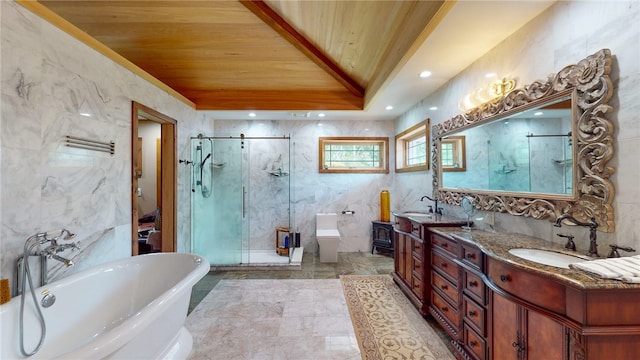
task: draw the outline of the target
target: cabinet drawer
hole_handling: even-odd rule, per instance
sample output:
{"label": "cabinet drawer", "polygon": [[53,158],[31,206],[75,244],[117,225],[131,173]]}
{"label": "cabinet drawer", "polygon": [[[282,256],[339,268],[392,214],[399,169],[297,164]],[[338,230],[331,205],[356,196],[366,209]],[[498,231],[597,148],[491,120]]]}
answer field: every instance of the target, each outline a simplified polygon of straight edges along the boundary
{"label": "cabinet drawer", "polygon": [[459,294],[457,286],[451,283],[436,272],[432,272],[432,286],[442,292],[444,296],[448,300],[453,304],[459,304]]}
{"label": "cabinet drawer", "polygon": [[421,279],[423,278],[424,270],[423,262],[415,256],[413,256],[413,265],[412,270],[415,275]]}
{"label": "cabinet drawer", "polygon": [[457,245],[456,241],[433,233],[432,238],[432,248],[439,249],[445,251],[451,254],[454,258],[458,257]]}
{"label": "cabinet drawer", "polygon": [[443,255],[433,250],[432,255],[432,262],[433,268],[438,270],[450,280],[451,282],[458,283],[458,279],[459,269],[458,265]]}
{"label": "cabinet drawer", "polygon": [[422,224],[411,221],[411,233],[417,237],[419,238],[423,238],[422,233],[422,228],[423,228]]}
{"label": "cabinet drawer", "polygon": [[486,305],[486,287],[481,277],[474,273],[470,271],[463,269],[463,285],[462,287],[464,292],[480,304],[482,305]]}
{"label": "cabinet drawer", "polygon": [[486,334],[486,313],[485,309],[466,296],[463,297],[462,313],[464,318],[474,329],[477,333],[483,336]]}
{"label": "cabinet drawer", "polygon": [[487,263],[488,267],[488,277],[494,284],[511,294],[524,300],[560,314],[566,313],[566,298],[564,286],[544,276],[518,269],[514,267],[491,258]]}
{"label": "cabinet drawer", "polygon": [[417,276],[412,276],[411,283],[413,293],[418,297],[421,301],[424,300],[424,284],[422,280],[422,279],[415,277]]}
{"label": "cabinet drawer", "polygon": [[459,321],[460,319],[458,310],[450,305],[447,301],[436,292],[432,290],[432,307],[443,317],[444,317],[451,327],[457,332],[459,331]]}
{"label": "cabinet drawer", "polygon": [[461,258],[463,262],[469,264],[471,267],[481,271],[483,270],[483,253],[478,248],[469,245],[461,244],[460,249],[461,247]]}
{"label": "cabinet drawer", "polygon": [[424,243],[420,240],[414,238],[413,240],[412,238],[412,248],[413,256],[418,258],[419,260],[423,260],[424,248]]}
{"label": "cabinet drawer", "polygon": [[487,349],[486,342],[483,337],[478,335],[474,330],[465,324],[463,329],[463,333],[464,347],[467,352],[473,354],[477,360],[485,360],[487,357]]}

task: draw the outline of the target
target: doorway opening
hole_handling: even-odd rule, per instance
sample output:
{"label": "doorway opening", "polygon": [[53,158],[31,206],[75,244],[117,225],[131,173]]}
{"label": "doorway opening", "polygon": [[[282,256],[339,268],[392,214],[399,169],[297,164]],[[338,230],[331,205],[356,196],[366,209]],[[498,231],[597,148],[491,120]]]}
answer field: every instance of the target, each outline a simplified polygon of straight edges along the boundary
{"label": "doorway opening", "polygon": [[176,195],[177,189],[176,156],[176,120],[134,101],[132,105],[132,238],[132,256],[153,252],[176,252],[176,243],[177,231],[176,227],[177,217]]}

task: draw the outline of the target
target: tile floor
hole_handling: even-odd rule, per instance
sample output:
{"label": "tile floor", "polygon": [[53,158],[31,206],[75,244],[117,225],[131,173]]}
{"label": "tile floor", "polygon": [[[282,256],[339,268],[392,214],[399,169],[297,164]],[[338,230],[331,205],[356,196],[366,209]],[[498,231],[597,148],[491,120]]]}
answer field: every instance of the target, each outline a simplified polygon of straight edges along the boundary
{"label": "tile floor", "polygon": [[193,336],[194,346],[188,360],[218,359],[231,360],[330,360],[360,360],[361,356],[340,280],[336,279],[253,279],[235,280],[223,279],[202,301],[189,316],[185,325]]}
{"label": "tile floor", "polygon": [[231,270],[225,271],[221,270],[211,271],[193,287],[189,312],[191,312],[195,307],[216,285],[221,279],[338,279],[340,275],[355,274],[369,275],[374,274],[389,274],[394,270],[393,257],[385,255],[361,252],[353,253],[339,253],[338,263],[321,263],[317,254],[306,252],[303,256],[302,267],[298,270]]}
{"label": "tile floor", "polygon": [[[339,253],[338,263],[320,263],[317,254],[304,253],[301,270],[245,270],[211,271],[193,287],[187,327],[194,336],[194,346],[190,359],[244,359],[248,360],[267,359],[342,359],[361,359],[338,276],[349,274],[390,274],[393,270],[393,258],[382,254],[363,253]],[[426,318],[427,322],[447,344],[451,341],[432,319]],[[220,283],[221,280],[240,280],[244,279],[261,280],[244,282],[233,281]],[[276,279],[289,279],[290,281],[279,282],[269,281]],[[219,297],[218,290],[224,290],[225,298]],[[323,279],[320,281],[303,281],[299,279]],[[206,298],[205,303],[196,309],[195,307]],[[211,291],[219,284],[215,291]]]}

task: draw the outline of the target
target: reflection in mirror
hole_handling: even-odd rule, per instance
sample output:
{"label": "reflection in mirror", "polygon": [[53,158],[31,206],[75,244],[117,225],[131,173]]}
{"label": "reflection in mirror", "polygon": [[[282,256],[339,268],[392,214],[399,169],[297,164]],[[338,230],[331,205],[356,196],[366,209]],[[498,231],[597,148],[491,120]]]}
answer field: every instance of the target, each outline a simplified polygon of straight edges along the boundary
{"label": "reflection in mirror", "polygon": [[[614,108],[608,104],[614,89],[610,77],[612,57],[609,49],[603,49],[573,65],[569,65],[547,78],[509,92],[503,96],[434,126],[431,132],[434,138],[432,155],[434,196],[443,203],[458,205],[464,196],[473,196],[476,209],[504,212],[514,215],[553,220],[563,214],[569,214],[580,221],[587,222],[593,218],[598,224],[598,231],[613,232],[615,227],[612,203],[615,191],[610,177],[616,169],[607,164],[614,155],[613,140],[614,128],[607,116]],[[466,172],[451,171],[444,166],[441,153],[452,136],[465,136],[467,153]]]}
{"label": "reflection in mirror", "polygon": [[[441,140],[441,164],[443,172],[462,172],[466,171],[466,153],[465,136],[447,136]],[[455,180],[451,181],[455,184]]]}
{"label": "reflection in mirror", "polygon": [[[454,189],[472,189],[509,192],[525,192],[547,194],[572,195],[572,125],[571,96],[566,96],[536,107],[493,121],[469,129],[457,134],[463,135],[444,137],[441,142],[442,178],[442,187]],[[460,163],[457,157],[455,161],[451,158],[455,151],[455,139],[461,139],[463,150],[465,136],[468,140],[466,148],[469,153],[473,155],[473,161],[468,164],[465,175],[451,171],[459,171],[455,165]]]}

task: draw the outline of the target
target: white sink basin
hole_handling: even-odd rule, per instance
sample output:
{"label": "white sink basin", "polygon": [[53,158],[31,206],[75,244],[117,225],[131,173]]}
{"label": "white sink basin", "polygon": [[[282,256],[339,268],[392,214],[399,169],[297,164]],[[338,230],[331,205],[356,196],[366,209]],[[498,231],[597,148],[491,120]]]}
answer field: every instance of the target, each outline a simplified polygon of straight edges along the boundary
{"label": "white sink basin", "polygon": [[430,214],[422,212],[408,211],[410,212],[394,212],[393,214],[396,216],[403,216],[407,217],[412,216],[431,216]]}
{"label": "white sink basin", "polygon": [[517,248],[519,249],[510,249],[508,253],[527,260],[545,265],[568,269],[570,264],[585,261],[587,261],[580,257],[546,250]]}

